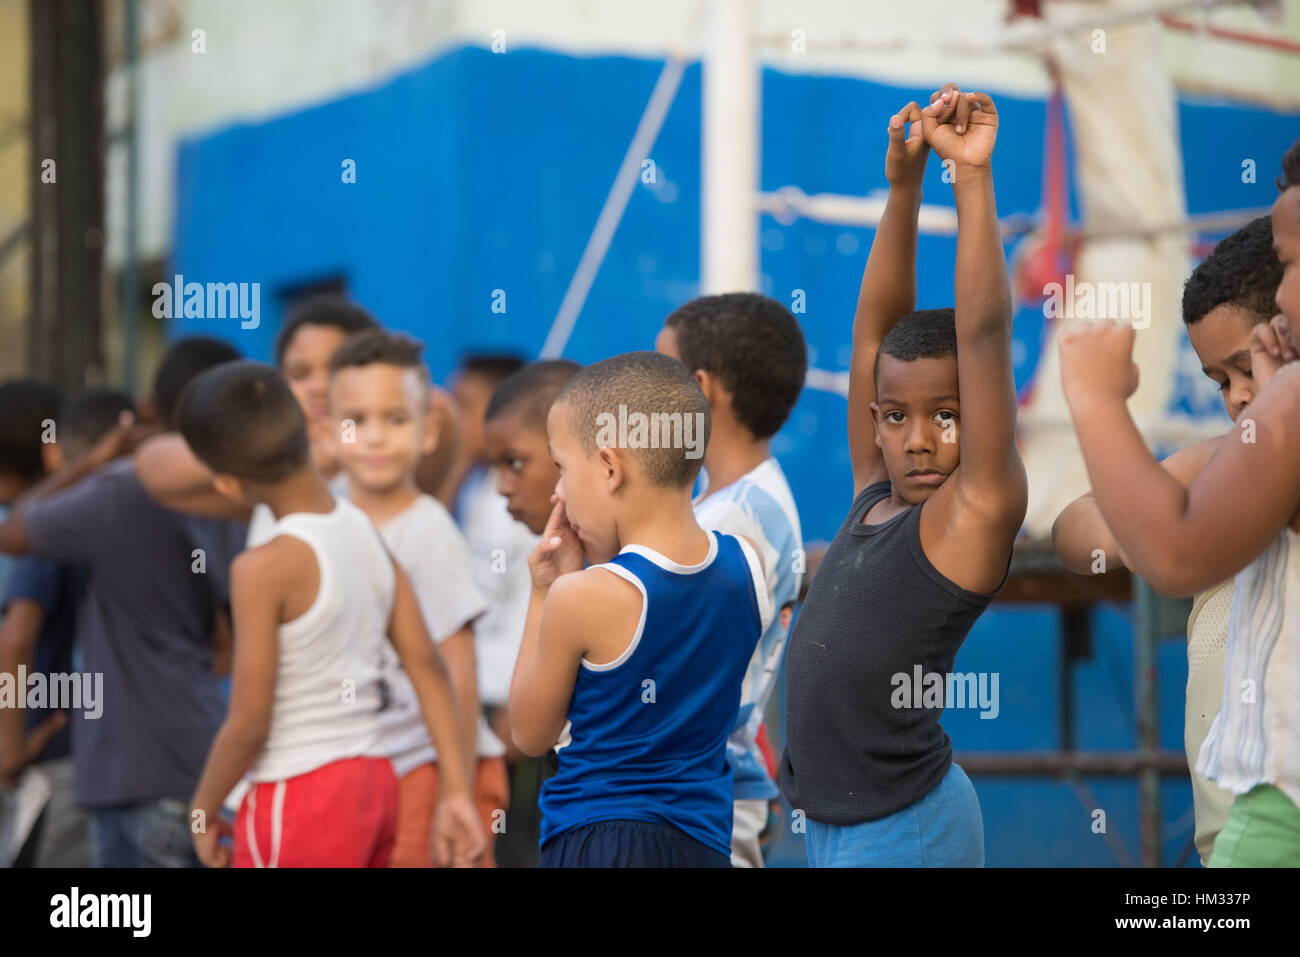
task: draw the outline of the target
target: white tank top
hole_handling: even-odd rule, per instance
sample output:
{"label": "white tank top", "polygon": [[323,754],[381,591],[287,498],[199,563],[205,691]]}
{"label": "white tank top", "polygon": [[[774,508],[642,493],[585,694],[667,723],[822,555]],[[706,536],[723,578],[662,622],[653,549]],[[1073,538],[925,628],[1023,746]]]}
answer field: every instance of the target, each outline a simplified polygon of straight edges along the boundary
{"label": "white tank top", "polygon": [[248,776],[252,781],[275,781],[303,774],[335,761],[373,752],[380,738],[379,712],[383,699],[380,665],[394,598],[395,578],[392,561],[377,532],[363,512],[345,500],[339,500],[331,513],[295,513],[281,517],[265,540],[288,534],[310,545],[320,569],[320,586],[314,602],[302,616],[279,627],[277,673],[270,731],[263,751]]}

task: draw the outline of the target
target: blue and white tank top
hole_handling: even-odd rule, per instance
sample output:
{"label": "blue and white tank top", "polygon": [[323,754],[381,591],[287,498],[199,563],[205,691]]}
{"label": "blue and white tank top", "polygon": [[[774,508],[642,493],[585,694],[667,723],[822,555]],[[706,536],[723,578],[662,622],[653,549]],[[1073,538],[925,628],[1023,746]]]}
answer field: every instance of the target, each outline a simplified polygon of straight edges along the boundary
{"label": "blue and white tank top", "polygon": [[757,643],[773,613],[760,562],[752,548],[734,536],[711,532],[708,556],[699,565],[681,566],[652,549],[630,544],[602,568],[634,584],[643,594],[642,618],[625,651],[611,663],[581,662],[558,752],[558,772],[544,783],[540,796],[542,845],[559,833],[587,824],[612,820],[634,820],[669,824],[726,856],[730,854],[733,803],[731,770],[726,758],[726,742],[735,724],[743,679]]}

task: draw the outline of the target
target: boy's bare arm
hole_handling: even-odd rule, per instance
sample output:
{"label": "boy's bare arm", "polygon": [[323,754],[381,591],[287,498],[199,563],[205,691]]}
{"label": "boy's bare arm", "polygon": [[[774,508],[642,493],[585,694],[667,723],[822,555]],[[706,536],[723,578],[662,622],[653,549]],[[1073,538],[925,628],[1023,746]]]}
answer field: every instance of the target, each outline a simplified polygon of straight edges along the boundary
{"label": "boy's bare arm", "polygon": [[[23,769],[40,754],[52,736],[67,724],[67,716],[61,712],[52,713],[30,731],[24,728],[26,711],[19,707],[0,707],[0,788],[9,788],[16,784]],[[15,682],[19,667],[34,668],[35,649],[46,614],[44,608],[36,601],[21,599],[10,602],[0,623],[0,674],[12,675]],[[25,694],[25,685],[20,685],[19,694]]]}
{"label": "boy's bare arm", "polygon": [[219,493],[213,486],[213,473],[197,458],[179,433],[167,433],[150,439],[136,450],[133,461],[137,476],[151,497],[164,508],[198,516],[236,520],[247,522],[251,519],[251,509],[234,502]]}
{"label": "boy's bare arm", "polygon": [[956,508],[962,513],[976,512],[980,526],[994,526],[1004,531],[1008,548],[1023,520],[1027,501],[1027,480],[1015,442],[1017,407],[1011,354],[1012,309],[1005,257],[997,217],[991,161],[999,120],[992,100],[987,94],[964,92],[952,125],[942,124],[933,103],[924,114],[925,133],[933,148],[951,167],[958,222],[954,291],[960,414],[960,466],[953,477]]}
{"label": "boy's bare arm", "polygon": [[78,458],[68,463],[29,489],[13,503],[8,513],[0,523],[0,551],[12,555],[26,554],[31,548],[23,518],[25,507],[33,502],[69,489],[117,457],[132,450],[144,433],[130,412],[122,412],[117,424],[97,442],[95,446]]}
{"label": "boy's bare arm", "polygon": [[[890,186],[886,206],[876,230],[861,283],[854,320],[848,396],[848,437],[856,496],[870,484],[885,478],[883,459],[875,441],[875,427],[870,408],[875,399],[874,365],[881,340],[900,318],[915,309],[916,281],[917,221],[922,198],[921,186],[929,148],[922,135],[920,107],[912,101],[889,120],[885,175]],[[931,99],[942,101],[945,91],[952,97],[956,89],[950,85]]]}
{"label": "boy's bare arm", "polygon": [[473,780],[464,742],[467,736],[457,712],[456,695],[446,667],[426,628],[415,594],[404,571],[394,562],[396,581],[389,635],[417,695],[425,721],[438,752],[438,765],[441,783],[439,802],[435,813],[432,840],[433,857],[437,865],[469,866],[480,857],[487,843],[471,797]]}
{"label": "boy's bare arm", "polygon": [[1260,390],[1231,438],[1223,443],[1187,489],[1159,465],[1148,450],[1124,403],[1137,386],[1137,371],[1131,357],[1134,331],[1130,325],[1080,323],[1060,335],[1062,381],[1097,500],[1132,569],[1164,595],[1185,596],[1219,584],[1246,567],[1272,542],[1293,517],[1300,502],[1300,362],[1286,366]]}
{"label": "boy's bare arm", "polygon": [[464,736],[463,748],[466,757],[469,780],[474,781],[477,763],[477,736],[479,705],[474,640],[472,626],[466,625],[439,644],[438,650],[444,661],[449,674],[459,708],[461,730]]}
{"label": "boy's bare arm", "polygon": [[545,594],[534,591],[529,610],[529,619],[510,695],[510,719],[515,743],[524,753],[534,757],[543,755],[555,745],[563,728],[576,681],[588,629],[593,626],[592,612],[599,608],[602,591],[586,571],[558,579]]}
{"label": "boy's bare arm", "polygon": [[[1097,572],[1095,551],[1103,552],[1105,571],[1127,566],[1127,560],[1121,547],[1108,526],[1093,493],[1088,492],[1069,504],[1053,523],[1052,536],[1055,552],[1065,567],[1078,574],[1091,574]],[[1189,485],[1227,436],[1203,440],[1179,450],[1162,461],[1161,465],[1185,487]]]}
{"label": "boy's bare arm", "polygon": [[395,562],[396,585],[388,635],[416,692],[425,721],[439,755],[439,767],[443,793],[466,795],[470,790],[465,745],[466,736],[458,711],[455,691],[446,664],[428,633],[413,590],[404,571]]}
{"label": "boy's bare arm", "polygon": [[217,844],[227,827],[220,813],[222,802],[252,767],[264,747],[270,727],[278,668],[278,629],[282,620],[282,604],[291,576],[301,568],[300,556],[293,548],[294,543],[281,537],[262,547],[239,554],[231,565],[231,581],[233,624],[235,635],[230,702],[227,715],[214,740],[192,802],[194,837],[199,856],[207,866],[226,866],[231,858],[229,848]]}
{"label": "boy's bare arm", "polygon": [[508,706],[513,741],[528,756],[540,756],[555,745],[565,719],[581,658],[586,650],[586,630],[591,620],[582,612],[583,601],[595,598],[599,608],[599,598],[593,591],[598,583],[581,573],[584,562],[583,549],[568,522],[562,501],[556,500],[538,544],[528,558],[532,588],[521,642],[511,682]]}

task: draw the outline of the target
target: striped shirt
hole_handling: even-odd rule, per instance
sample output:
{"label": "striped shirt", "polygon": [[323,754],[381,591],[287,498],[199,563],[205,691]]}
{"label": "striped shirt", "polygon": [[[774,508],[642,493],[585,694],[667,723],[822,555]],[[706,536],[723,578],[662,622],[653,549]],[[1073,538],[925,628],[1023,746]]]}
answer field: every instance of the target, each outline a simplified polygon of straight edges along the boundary
{"label": "striped shirt", "polygon": [[1198,755],[1197,770],[1238,796],[1261,784],[1272,784],[1300,806],[1300,534],[1287,527],[1259,557],[1236,576],[1227,641],[1222,704]]}
{"label": "striped shirt", "polygon": [[776,459],[771,457],[732,484],[695,499],[695,515],[701,527],[747,538],[759,549],[765,566],[768,591],[774,601],[775,613],[757,645],[743,681],[740,712],[727,746],[728,759],[733,766],[735,800],[765,800],[777,797],[780,791],[770,777],[756,738],[770,697],[783,665],[789,630],[780,620],[780,610],[798,598],[804,564],[800,523],[791,490]]}

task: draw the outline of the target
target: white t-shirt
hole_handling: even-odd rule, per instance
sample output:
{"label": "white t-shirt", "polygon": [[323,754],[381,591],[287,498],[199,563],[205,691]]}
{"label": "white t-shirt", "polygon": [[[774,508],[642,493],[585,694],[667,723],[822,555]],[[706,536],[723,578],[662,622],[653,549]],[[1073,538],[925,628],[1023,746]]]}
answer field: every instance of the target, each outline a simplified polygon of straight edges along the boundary
{"label": "white t-shirt", "polygon": [[496,469],[484,473],[477,487],[467,494],[462,526],[471,551],[474,581],[488,602],[488,611],[476,622],[475,635],[478,679],[481,701],[496,706],[506,705],[524,627],[531,589],[528,557],[540,538],[508,513],[506,499],[496,491]]}
{"label": "white t-shirt", "polygon": [[[380,526],[379,532],[394,559],[409,578],[429,634],[439,644],[481,617],[488,605],[474,583],[469,548],[448,512],[436,499],[422,494],[409,508]],[[380,713],[384,751],[391,760],[399,778],[423,763],[435,761],[437,756],[421,711],[414,687],[400,665],[400,660],[390,642],[386,648],[384,673],[390,696],[388,707]],[[505,754],[505,745],[492,733],[480,712],[478,719],[477,750],[479,757],[497,757]]]}

